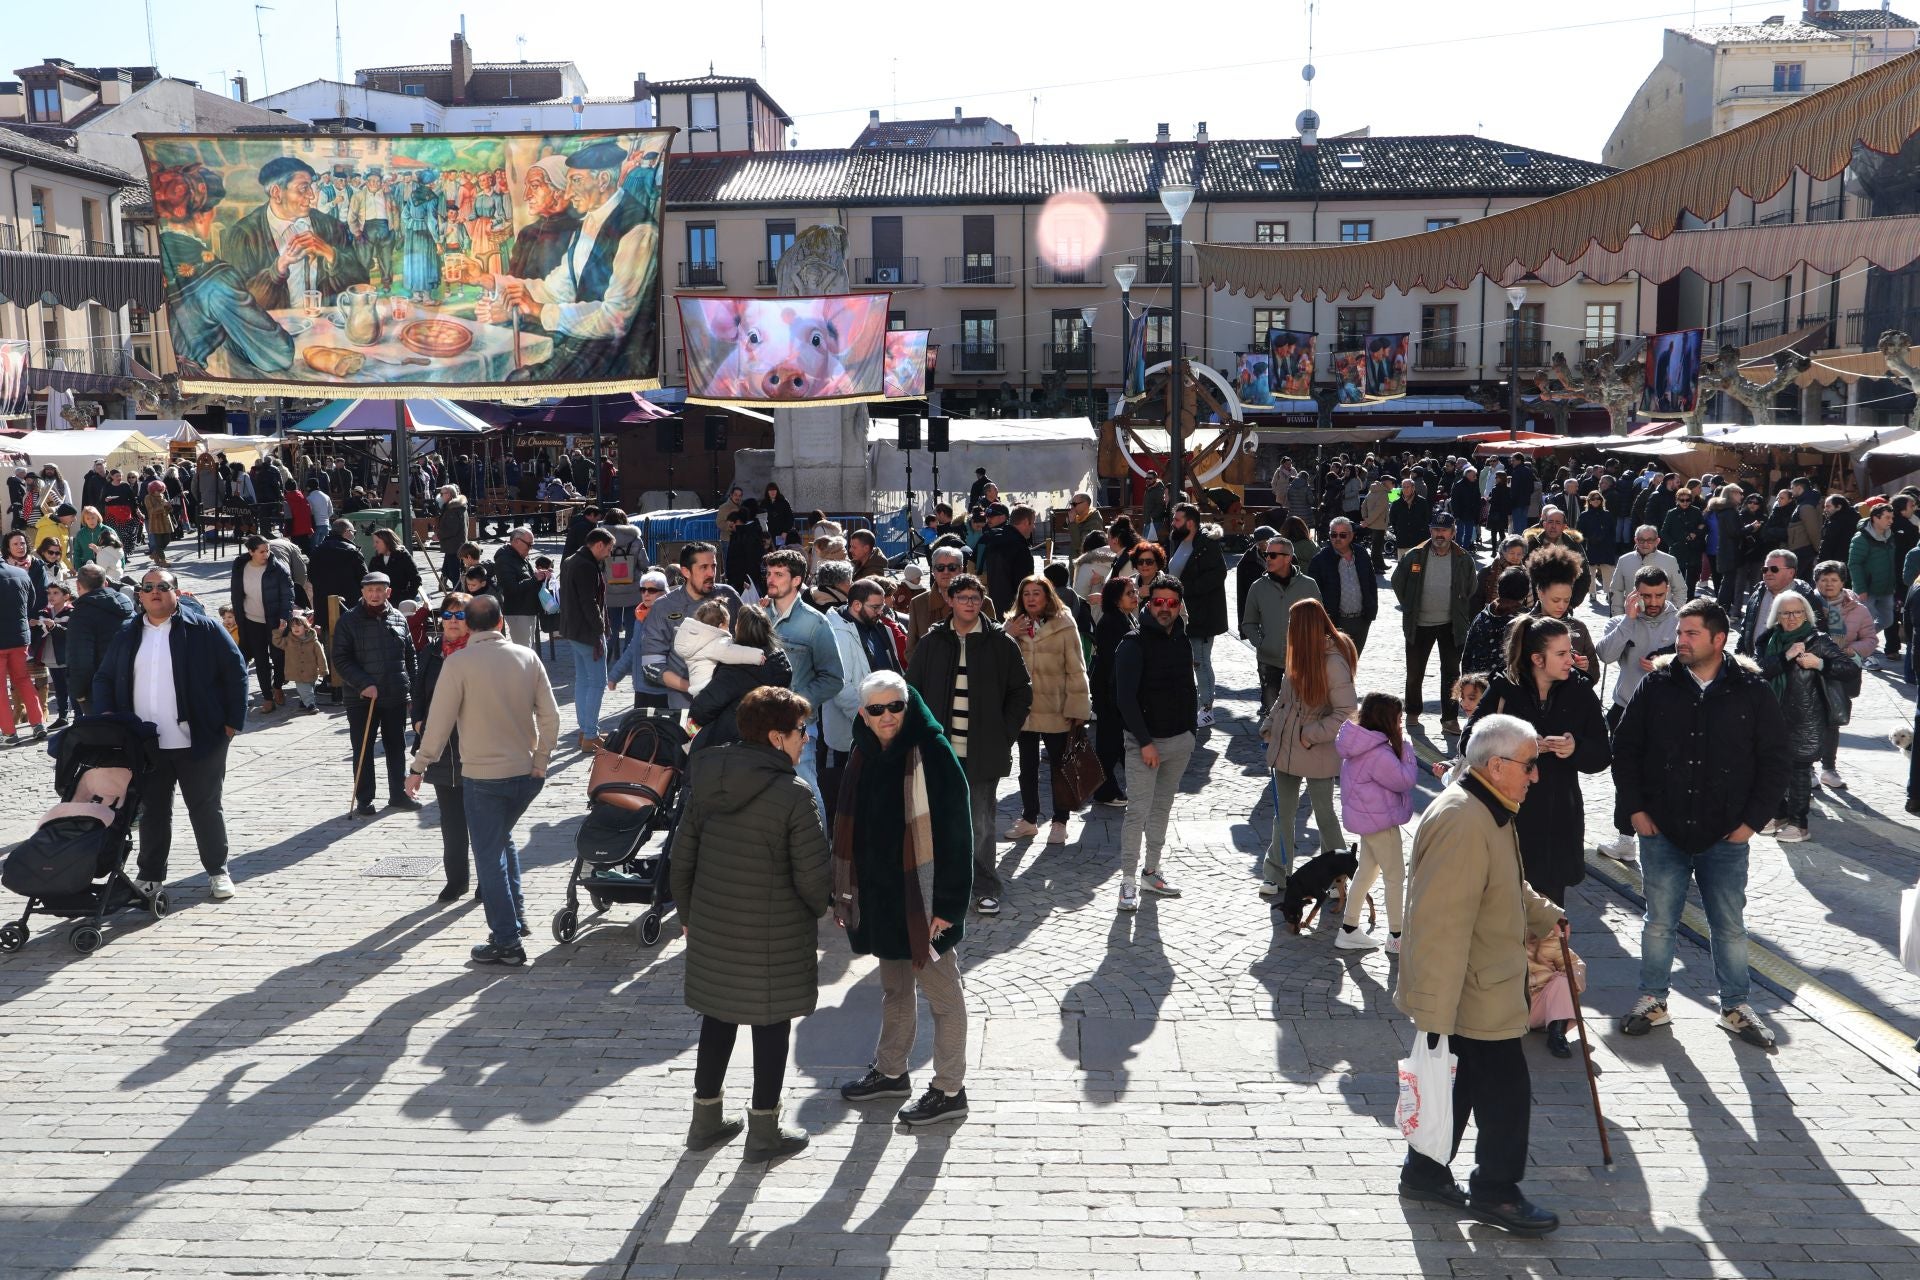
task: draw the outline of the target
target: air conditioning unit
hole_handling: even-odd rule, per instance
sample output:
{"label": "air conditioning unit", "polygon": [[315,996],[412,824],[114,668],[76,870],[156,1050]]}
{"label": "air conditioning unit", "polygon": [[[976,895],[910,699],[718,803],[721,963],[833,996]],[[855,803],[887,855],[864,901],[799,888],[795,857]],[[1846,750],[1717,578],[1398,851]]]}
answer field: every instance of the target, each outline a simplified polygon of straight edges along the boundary
{"label": "air conditioning unit", "polygon": [[1840,6],[1839,0],[1811,0],[1810,11],[1817,13],[1837,12]]}
{"label": "air conditioning unit", "polygon": [[901,282],[901,268],[896,266],[878,267],[874,273],[876,283],[885,284],[897,284]]}

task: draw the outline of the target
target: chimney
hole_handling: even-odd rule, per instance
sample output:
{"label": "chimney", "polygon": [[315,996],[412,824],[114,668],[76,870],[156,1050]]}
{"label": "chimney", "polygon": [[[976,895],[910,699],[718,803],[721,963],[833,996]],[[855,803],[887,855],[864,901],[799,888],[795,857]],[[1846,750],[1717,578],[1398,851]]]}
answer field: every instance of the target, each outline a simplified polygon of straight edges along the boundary
{"label": "chimney", "polygon": [[869,116],[869,126],[876,125],[880,122],[880,112],[876,109],[870,109]]}
{"label": "chimney", "polygon": [[1197,143],[1204,144],[1208,143],[1208,134],[1207,125],[1205,121],[1198,122],[1195,138]]}
{"label": "chimney", "polygon": [[960,123],[963,119],[963,109],[959,106],[954,107],[954,119],[955,123]]}
{"label": "chimney", "polygon": [[1166,143],[1170,141],[1170,125],[1166,122],[1161,122],[1157,124],[1155,141],[1158,143]]}
{"label": "chimney", "polygon": [[652,90],[645,72],[636,72],[633,82],[633,101],[638,102],[650,101],[652,96]]}
{"label": "chimney", "polygon": [[456,32],[452,38],[450,63],[451,79],[451,100],[454,105],[464,105],[467,101],[467,88],[472,75],[472,52],[463,32]]}
{"label": "chimney", "polygon": [[102,105],[113,106],[126,102],[133,92],[132,77],[130,72],[124,69],[117,69],[101,74],[99,98]]}
{"label": "chimney", "polygon": [[231,79],[235,100],[244,103],[250,101],[247,77],[244,73],[236,73]]}

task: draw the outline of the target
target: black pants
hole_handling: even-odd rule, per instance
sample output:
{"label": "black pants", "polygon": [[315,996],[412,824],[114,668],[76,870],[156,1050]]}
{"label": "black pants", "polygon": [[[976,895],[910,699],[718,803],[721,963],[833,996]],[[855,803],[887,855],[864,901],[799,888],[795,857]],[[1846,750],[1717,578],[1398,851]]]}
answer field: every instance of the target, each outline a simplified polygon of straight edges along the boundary
{"label": "black pants", "polygon": [[1260,714],[1263,719],[1277,697],[1284,680],[1284,668],[1261,661],[1257,663],[1260,682]]}
{"label": "black pants", "polygon": [[[388,792],[390,801],[403,795],[406,770],[406,707],[397,699],[380,699],[373,716],[375,731],[382,740],[389,783]],[[375,783],[372,762],[361,768],[363,746],[367,746],[368,700],[355,694],[348,703],[348,716],[355,767],[359,775],[354,797],[361,804],[369,803],[374,799]]]}
{"label": "black pants", "polygon": [[68,668],[61,666],[50,666],[47,668],[53,696],[49,699],[48,709],[55,713],[55,718],[63,718],[78,713],[69,684]]}
{"label": "black pants", "polygon": [[1920,705],[1917,705],[1914,723],[1915,742],[1909,752],[1909,777],[1907,785],[1907,803],[1909,807],[1920,805]]}
{"label": "black pants", "polygon": [[1829,722],[1823,727],[1820,763],[1826,770],[1836,770],[1840,726]]}
{"label": "black pants", "polygon": [[1380,574],[1386,571],[1384,551],[1387,536],[1385,530],[1359,530],[1359,536],[1363,539],[1375,573]]}
{"label": "black pants", "polygon": [[237,618],[243,658],[252,665],[259,682],[263,699],[270,700],[275,692],[284,682],[284,651],[274,648],[271,642],[272,629],[268,624],[255,622],[243,615]]}
{"label": "black pants", "polygon": [[439,573],[444,591],[464,591],[464,570],[456,547],[443,549],[443,557]]}
{"label": "black pants", "polygon": [[1122,800],[1126,798],[1124,779],[1125,730],[1123,718],[1116,707],[1098,713],[1094,726],[1094,744],[1096,756],[1103,768],[1104,779],[1095,796],[1098,801]]}
{"label": "black pants", "polygon": [[209,753],[196,759],[188,749],[164,749],[157,751],[158,763],[146,781],[139,817],[138,879],[165,881],[171,840],[174,793],[177,787],[185,802],[203,868],[210,874],[226,870],[229,848],[223,813],[223,788],[229,739],[225,738]]}
{"label": "black pants", "polygon": [[1776,816],[1780,821],[1804,828],[1808,825],[1814,781],[1815,761],[1795,761],[1791,763],[1787,789],[1778,808]]}
{"label": "black pants", "polygon": [[[1057,765],[1064,757],[1067,745],[1067,735],[1063,733],[1042,733],[1035,731],[1021,731],[1018,736],[1019,764],[1019,781],[1025,821],[1037,823],[1040,810],[1039,759],[1043,740],[1050,766]],[[1052,794],[1054,790],[1050,778],[1049,789],[1053,802],[1052,821],[1064,823],[1070,814],[1059,794]]]}
{"label": "black pants", "polygon": [[1408,717],[1419,716],[1424,705],[1424,682],[1429,657],[1437,641],[1439,647],[1441,664],[1441,703],[1443,720],[1457,719],[1458,703],[1452,692],[1459,675],[1460,648],[1450,623],[1431,626],[1417,625],[1408,641],[1405,712]]}
{"label": "black pants", "polygon": [[[1610,739],[1617,732],[1618,726],[1624,715],[1625,707],[1618,703],[1610,703],[1605,713],[1605,720]],[[1622,835],[1635,835],[1628,816],[1616,812],[1614,823],[1616,832]],[[1627,660],[1634,661],[1629,653]]]}
{"label": "black pants", "polygon": [[[775,1110],[780,1104],[791,1026],[790,1020],[752,1027],[753,1071],[752,1108],[759,1111]],[[736,1040],[739,1025],[703,1015],[696,1059],[695,1098],[712,1099],[721,1095],[725,1074]]]}
{"label": "black pants", "polygon": [[434,792],[440,811],[440,827],[443,849],[443,858],[447,885],[464,892],[470,883],[470,863],[468,833],[463,791],[460,787],[434,783]]}
{"label": "black pants", "polygon": [[837,802],[845,767],[851,752],[839,752],[827,747],[823,738],[818,740],[820,752],[816,759],[816,776],[820,789],[827,829],[831,831],[837,809]]}
{"label": "black pants", "polygon": [[1363,653],[1371,622],[1362,615],[1343,615],[1335,620],[1336,627],[1351,639],[1356,649],[1356,654]]}
{"label": "black pants", "polygon": [[[1516,1200],[1527,1161],[1531,1104],[1530,1077],[1520,1038],[1486,1041],[1454,1035],[1445,1042],[1458,1059],[1453,1092],[1453,1151],[1456,1155],[1470,1115],[1478,1124],[1474,1167],[1468,1185],[1470,1194],[1498,1204]],[[1410,1150],[1403,1166],[1403,1178],[1429,1185],[1452,1180],[1448,1169],[1424,1155]]]}

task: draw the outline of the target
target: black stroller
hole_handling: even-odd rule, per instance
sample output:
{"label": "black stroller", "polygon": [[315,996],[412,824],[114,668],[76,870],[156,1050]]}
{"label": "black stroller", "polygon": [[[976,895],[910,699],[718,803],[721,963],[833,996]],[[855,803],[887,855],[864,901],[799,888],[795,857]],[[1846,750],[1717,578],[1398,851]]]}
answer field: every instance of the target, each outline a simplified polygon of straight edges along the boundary
{"label": "black stroller", "polygon": [[[590,810],[576,837],[576,856],[568,880],[566,905],[553,916],[552,933],[558,943],[571,943],[581,927],[579,893],[584,889],[597,915],[603,916],[612,903],[646,904],[650,910],[634,924],[640,943],[650,947],[659,941],[663,914],[671,909],[670,854],[673,826],[679,814],[688,743],[686,732],[670,714],[643,707],[624,715],[594,760],[588,783]],[[648,837],[660,831],[660,844],[649,847]]]}
{"label": "black stroller", "polygon": [[0,952],[18,952],[31,936],[28,921],[35,913],[80,921],[67,934],[72,947],[86,955],[103,946],[105,919],[125,910],[147,910],[157,918],[167,912],[167,897],[163,888],[147,899],[125,871],[144,787],[155,765],[157,744],[153,727],[129,716],[83,717],[62,732],[56,740],[55,787],[61,801],[44,815],[36,831],[12,850],[0,865],[0,885],[28,899],[20,919],[0,925]]}

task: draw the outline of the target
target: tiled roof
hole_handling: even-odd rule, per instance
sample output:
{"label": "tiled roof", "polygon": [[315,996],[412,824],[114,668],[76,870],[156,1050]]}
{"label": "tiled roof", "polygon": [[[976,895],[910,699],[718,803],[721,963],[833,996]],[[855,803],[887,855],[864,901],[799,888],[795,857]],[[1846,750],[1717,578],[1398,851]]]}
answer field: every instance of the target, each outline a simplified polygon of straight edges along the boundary
{"label": "tiled roof", "polygon": [[134,184],[138,179],[118,167],[84,157],[61,146],[34,138],[14,129],[0,127],[0,153],[47,167],[75,173],[124,186]]}
{"label": "tiled roof", "polygon": [[1843,41],[1845,37],[1803,23],[1748,23],[1715,25],[1684,30],[1680,34],[1702,45],[1780,43],[1814,43]]}
{"label": "tiled roof", "polygon": [[1878,9],[1853,9],[1807,15],[1807,23],[1834,32],[1863,32],[1920,27],[1920,23],[1889,11]]}
{"label": "tiled roof", "polygon": [[892,146],[901,147],[924,147],[930,144],[939,131],[952,129],[967,130],[1000,124],[991,117],[959,117],[926,119],[870,122],[852,144],[855,148]]}
{"label": "tiled roof", "polygon": [[[513,62],[476,62],[470,65],[472,72],[563,71],[575,65],[570,61],[517,61]],[[452,63],[436,64],[412,64],[363,68],[357,69],[357,74],[451,74]]]}
{"label": "tiled roof", "polygon": [[704,76],[649,82],[653,90],[683,91],[696,90],[743,90],[757,95],[764,100],[782,122],[789,125],[793,124],[793,118],[772,99],[769,93],[754,78],[719,75],[710,73]]}
{"label": "tiled roof", "polygon": [[1107,144],[947,148],[860,148],[676,157],[668,171],[668,200],[675,206],[785,204],[792,205],[1039,202],[1065,189],[1084,190],[1114,202],[1155,200],[1162,181],[1193,181],[1207,200],[1274,199],[1376,195],[1415,196],[1545,195],[1590,183],[1615,171],[1607,166],[1470,136],[1440,135],[1327,140],[1303,164],[1299,140],[1223,140],[1207,144]]}

